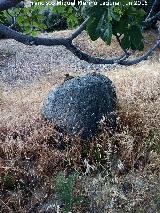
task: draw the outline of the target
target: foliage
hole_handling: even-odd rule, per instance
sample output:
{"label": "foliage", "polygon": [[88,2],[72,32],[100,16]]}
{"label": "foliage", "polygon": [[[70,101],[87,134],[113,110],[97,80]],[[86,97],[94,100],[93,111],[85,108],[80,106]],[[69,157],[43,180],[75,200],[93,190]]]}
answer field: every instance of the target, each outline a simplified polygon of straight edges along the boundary
{"label": "foliage", "polygon": [[51,32],[55,30],[60,30],[74,27],[78,25],[78,20],[74,14],[74,12],[71,6],[66,7],[64,6],[51,6],[53,7],[37,5],[36,6],[20,8],[15,8],[0,12],[0,23],[2,23],[10,27],[15,30],[23,32],[26,34],[36,35],[38,31],[44,31]]}
{"label": "foliage", "polygon": [[41,22],[44,24],[45,24],[45,28],[47,32],[50,32],[56,30],[64,30],[64,29],[76,27],[79,23],[80,21],[81,23],[81,18],[80,14],[77,14],[75,10],[71,6],[57,5],[55,6],[45,6],[41,11],[41,12],[44,16]]}
{"label": "foliage", "polygon": [[18,16],[19,12],[16,8],[15,10],[1,11],[0,12],[0,23],[4,24],[14,30],[22,32],[23,30],[21,29],[23,29],[22,25],[21,27],[17,21],[16,23],[16,17]]}
{"label": "foliage", "polygon": [[62,30],[67,29],[68,25],[67,27],[67,21],[65,17],[63,17],[64,8],[60,8],[62,9],[60,10],[58,12],[56,7],[51,8],[49,7],[44,7],[40,12],[43,16],[42,21],[41,19],[41,24],[42,22],[45,26],[45,29],[44,30],[48,32],[51,32],[55,30]]}
{"label": "foliage", "polygon": [[[87,14],[89,18],[87,25],[87,31],[92,40],[97,40],[100,36],[107,44],[111,44],[112,35],[120,34],[125,36],[121,40],[123,48],[130,48],[139,50],[143,49],[143,38],[140,26],[142,19],[145,14],[144,10],[133,6],[122,6],[124,5],[116,6],[103,6],[103,1],[99,1],[99,5],[87,5],[83,7],[83,14]],[[9,11],[13,17],[17,17],[17,24],[22,28],[25,33],[30,33],[34,35],[37,30],[41,30],[47,28],[53,30],[57,22],[65,28],[67,27],[65,21],[67,21],[69,27],[75,27],[78,23],[78,17],[82,16],[82,13],[77,14],[72,6],[67,6],[61,5],[53,6],[33,5],[30,7],[18,8],[10,9]],[[1,22],[5,23],[9,21],[9,15],[5,12],[1,12],[0,18]],[[135,37],[135,31],[137,36]],[[48,13],[46,17],[46,12]]]}
{"label": "foliage", "polygon": [[124,0],[120,2],[117,0],[116,5],[110,0],[110,5],[106,5],[106,1],[102,0],[99,0],[95,3],[91,4],[86,0],[84,5],[76,6],[62,4],[54,5],[50,4],[43,0],[39,1],[39,5],[36,0],[33,0],[31,6],[26,7],[22,8],[16,8],[8,10],[8,12],[5,11],[0,13],[0,22],[10,26],[14,18],[16,18],[16,23],[12,24],[12,28],[23,32],[27,34],[36,35],[40,31],[45,31],[50,32],[56,30],[71,28],[75,27],[81,23],[84,19],[89,18],[87,24],[86,30],[92,41],[94,41],[100,38],[108,45],[110,45],[112,40],[113,35],[119,38],[119,43],[123,49],[143,50],[144,46],[143,36],[142,31],[143,27],[142,22],[146,16],[151,7],[151,1],[148,1],[148,5],[143,6],[139,6],[135,5],[133,1],[128,0]]}
{"label": "foliage", "polygon": [[109,6],[95,5],[90,7],[86,10],[88,10],[89,20],[87,26],[87,31],[92,40],[96,40],[100,37],[102,40],[108,44],[111,44],[112,36],[113,35],[117,35],[122,36],[121,40],[121,44],[122,48],[127,49],[131,48],[133,50],[142,50],[144,45],[143,42],[143,37],[141,27],[141,23],[146,13],[143,9],[132,6],[122,6],[124,5],[116,6]]}
{"label": "foliage", "polygon": [[77,177],[78,176],[74,174],[72,175],[67,176],[69,177],[65,177],[64,173],[61,172],[57,175],[56,180],[56,185],[55,183],[56,190],[60,199],[61,199],[64,204],[64,208],[65,212],[70,212],[72,210],[73,206],[73,204],[79,204],[82,200],[83,198],[80,196],[75,196],[74,194],[74,190],[75,184]]}

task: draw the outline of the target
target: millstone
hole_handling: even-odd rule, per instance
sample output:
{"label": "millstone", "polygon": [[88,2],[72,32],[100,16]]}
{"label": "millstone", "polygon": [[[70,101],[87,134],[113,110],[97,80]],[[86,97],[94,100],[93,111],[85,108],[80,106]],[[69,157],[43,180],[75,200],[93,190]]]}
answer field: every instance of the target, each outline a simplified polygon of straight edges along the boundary
{"label": "millstone", "polygon": [[82,139],[86,139],[91,137],[96,134],[98,129],[98,125],[103,116],[107,117],[108,123],[109,128],[115,129],[116,125],[116,117],[114,113],[116,108],[116,94],[115,89],[110,79],[103,75],[93,73],[91,74],[87,74],[81,77],[76,77],[66,81],[52,90],[50,91],[43,104],[42,113],[46,119],[53,122],[57,126],[61,129],[68,133],[72,135],[79,135]]}

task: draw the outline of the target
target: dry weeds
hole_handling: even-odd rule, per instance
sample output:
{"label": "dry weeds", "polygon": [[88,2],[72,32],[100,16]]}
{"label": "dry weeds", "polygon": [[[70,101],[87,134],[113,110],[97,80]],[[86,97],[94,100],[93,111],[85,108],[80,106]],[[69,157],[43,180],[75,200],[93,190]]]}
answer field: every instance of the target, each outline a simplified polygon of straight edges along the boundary
{"label": "dry weeds", "polygon": [[155,57],[136,66],[125,68],[119,68],[107,73],[100,71],[112,80],[116,87],[118,98],[118,107],[117,111],[118,119],[118,128],[115,136],[109,136],[106,129],[105,123],[101,123],[101,133],[85,145],[84,141],[80,141],[78,137],[74,138],[61,133],[55,128],[53,124],[46,122],[41,116],[41,107],[45,96],[51,88],[62,81],[62,77],[48,82],[48,78],[43,77],[28,86],[21,88],[9,90],[2,90],[0,97],[1,116],[0,121],[1,138],[0,145],[0,186],[0,204],[1,212],[46,212],[47,205],[56,204],[51,212],[56,212],[57,199],[55,195],[54,177],[60,171],[65,171],[66,175],[78,170],[79,174],[79,179],[77,183],[77,188],[80,194],[83,194],[88,197],[88,203],[82,203],[81,208],[76,206],[74,212],[94,212],[98,213],[105,212],[145,212],[147,213],[158,212],[160,208],[159,204],[160,200],[159,192],[160,156],[160,84],[160,64],[157,60],[157,52]]}

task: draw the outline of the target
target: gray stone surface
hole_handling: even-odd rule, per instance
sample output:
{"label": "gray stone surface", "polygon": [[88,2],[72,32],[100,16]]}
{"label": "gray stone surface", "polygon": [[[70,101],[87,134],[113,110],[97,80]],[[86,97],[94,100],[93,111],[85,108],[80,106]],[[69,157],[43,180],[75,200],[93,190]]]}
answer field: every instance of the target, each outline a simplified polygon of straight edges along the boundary
{"label": "gray stone surface", "polygon": [[59,127],[70,134],[77,135],[84,139],[88,138],[96,134],[98,124],[104,114],[110,121],[108,124],[109,127],[114,129],[116,125],[116,119],[114,113],[116,106],[116,94],[115,89],[110,79],[100,74],[92,73],[93,74],[88,74],[81,77],[76,77],[70,80],[66,81],[51,91],[50,91],[43,104],[42,113],[44,117],[53,122]]}

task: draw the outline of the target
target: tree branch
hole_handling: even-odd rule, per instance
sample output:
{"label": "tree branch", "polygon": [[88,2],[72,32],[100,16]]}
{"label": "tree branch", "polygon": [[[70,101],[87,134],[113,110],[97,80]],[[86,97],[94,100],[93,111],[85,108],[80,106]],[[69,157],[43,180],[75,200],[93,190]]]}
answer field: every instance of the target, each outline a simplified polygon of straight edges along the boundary
{"label": "tree branch", "polygon": [[149,19],[155,7],[159,0],[155,0],[152,5],[151,9],[147,17],[146,16],[146,20]]}
{"label": "tree branch", "polygon": [[10,8],[14,7],[23,0],[0,0],[0,11],[6,10]]}
{"label": "tree branch", "polygon": [[127,55],[124,54],[120,57],[117,58],[105,59],[91,56],[86,53],[83,52],[71,43],[70,45],[70,43],[65,47],[81,60],[87,61],[88,63],[99,64],[112,64],[120,62],[120,60],[125,60],[126,58],[125,56]]}
{"label": "tree branch", "polygon": [[42,38],[25,35],[21,33],[11,29],[2,24],[0,24],[0,33],[4,35],[5,37],[10,38],[27,45],[36,45],[36,46],[40,45],[51,46],[58,45],[62,45],[64,46],[76,56],[80,59],[89,62],[87,63],[100,64],[113,64],[115,63],[123,65],[132,65],[138,63],[143,60],[146,60],[151,53],[158,47],[160,47],[160,40],[157,40],[156,44],[146,53],[142,56],[136,59],[129,61],[125,60],[130,56],[125,54],[117,58],[113,58],[105,59],[91,56],[77,48],[72,42],[74,38],[75,38],[82,32],[85,27],[87,20],[86,20],[70,37],[66,38],[52,38],[54,39],[48,38]]}
{"label": "tree branch", "polygon": [[54,38],[56,39],[42,38],[36,37],[25,35],[21,33],[11,29],[2,24],[0,24],[0,33],[4,35],[4,36],[8,38],[15,39],[17,41],[27,45],[37,45],[35,46],[42,45],[49,46],[58,45],[62,45],[66,46],[69,41],[69,39],[67,38]]}
{"label": "tree branch", "polygon": [[79,35],[80,35],[85,28],[87,22],[89,18],[87,18],[79,27],[70,37],[70,39],[71,41],[77,37]]}
{"label": "tree branch", "polygon": [[[78,37],[78,32],[81,33],[82,31],[82,26],[71,35],[73,36],[66,38],[56,38],[52,39],[48,38],[42,38],[25,35],[21,33],[11,29],[7,27],[2,24],[0,24],[0,33],[2,33],[5,37],[10,38],[27,45],[36,45],[36,46],[40,45],[51,46],[58,45],[62,45],[64,46],[76,56],[80,59],[83,60],[84,60],[90,63],[97,64],[111,64],[115,63],[120,60],[125,59],[124,57],[125,55],[120,56],[122,57],[110,59],[105,59],[94,57],[91,56],[83,52],[76,47],[72,44],[72,40],[76,37],[76,34]],[[83,26],[84,28],[84,25]]]}
{"label": "tree branch", "polygon": [[151,20],[155,20],[159,18],[160,18],[160,11],[153,16],[149,18],[144,21],[143,22],[143,23],[147,23],[153,21]]}
{"label": "tree branch", "polygon": [[13,28],[11,27],[15,26],[16,22],[16,18],[10,14],[8,10],[6,10],[7,14],[11,17],[12,21],[11,25],[8,27]]}
{"label": "tree branch", "polygon": [[128,66],[136,64],[142,61],[147,59],[156,49],[160,47],[160,39],[158,39],[153,47],[149,49],[146,53],[141,56],[140,57],[133,60],[127,61],[122,61],[118,64],[124,65],[128,65]]}

